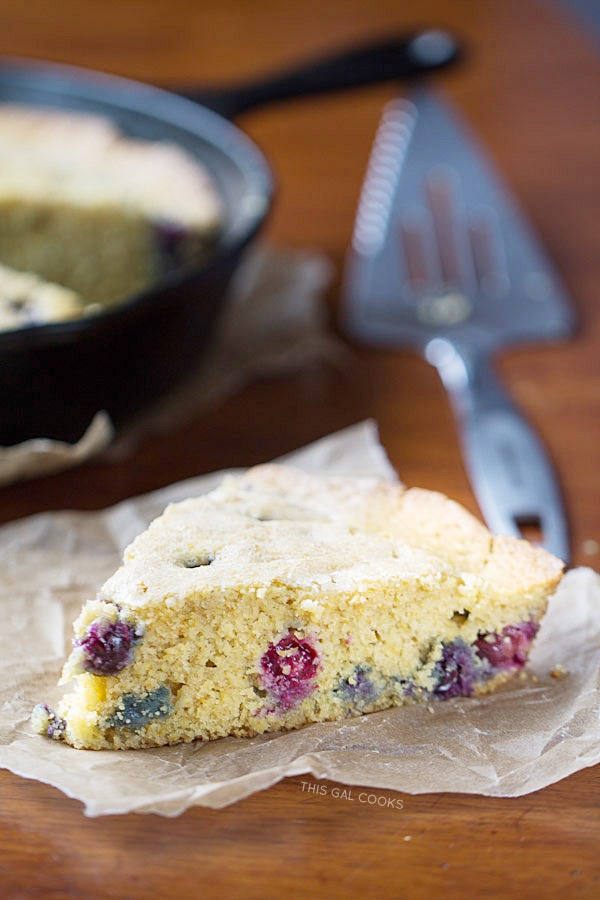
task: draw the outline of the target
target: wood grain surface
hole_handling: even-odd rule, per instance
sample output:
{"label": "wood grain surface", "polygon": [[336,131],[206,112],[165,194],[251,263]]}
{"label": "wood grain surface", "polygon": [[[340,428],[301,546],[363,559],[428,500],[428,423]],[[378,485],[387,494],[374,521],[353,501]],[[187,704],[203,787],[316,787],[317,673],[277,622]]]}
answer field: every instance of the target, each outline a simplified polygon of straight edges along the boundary
{"label": "wood grain surface", "polygon": [[[193,0],[65,0],[60,4],[1,0],[0,52],[79,64],[166,85],[219,82],[245,77],[342,43],[421,24],[448,25],[473,45],[469,63],[443,78],[443,86],[482,136],[551,252],[576,305],[581,327],[575,339],[559,346],[532,347],[505,355],[499,367],[505,382],[542,435],[559,469],[568,505],[575,563],[599,567],[600,511],[598,486],[600,314],[600,63],[593,41],[549,4],[521,0],[393,0],[332,0],[318,5],[294,0],[243,0],[200,3]],[[380,897],[600,897],[600,768],[595,766],[531,796],[502,800],[445,794],[412,796],[377,790],[376,795],[402,801],[402,808],[368,805],[335,795],[336,784],[324,782],[325,794],[308,791],[309,778],[295,778],[220,812],[193,809],[174,821],[146,815],[86,820],[79,804],[46,786],[0,771],[0,898],[45,897]],[[73,471],[0,490],[0,518],[5,521],[47,509],[95,508],[216,468],[261,462],[371,415],[377,420],[390,458],[406,482],[442,490],[477,511],[462,464],[449,406],[434,371],[410,353],[354,349],[349,369],[315,371],[254,384],[216,410],[171,433],[147,439],[133,455],[111,462],[93,462]],[[278,174],[279,195],[266,237],[284,246],[319,248],[332,259],[339,274],[328,296],[333,318],[339,290],[339,275],[372,138],[383,105],[397,90],[389,85],[282,105],[245,115],[239,122],[267,153]]]}

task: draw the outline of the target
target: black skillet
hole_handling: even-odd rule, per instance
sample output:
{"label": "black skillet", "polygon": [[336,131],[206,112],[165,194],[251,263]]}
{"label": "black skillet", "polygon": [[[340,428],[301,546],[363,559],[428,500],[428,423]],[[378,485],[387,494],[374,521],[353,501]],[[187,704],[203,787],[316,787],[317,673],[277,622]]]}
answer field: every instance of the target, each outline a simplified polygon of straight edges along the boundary
{"label": "black skillet", "polygon": [[277,100],[382,81],[414,77],[442,67],[458,57],[457,43],[445,32],[427,30],[408,34],[311,63],[268,79],[223,89],[187,91],[183,96],[132,81],[66,66],[16,60],[0,62],[0,102],[67,109],[106,115],[116,122],[124,133],[142,139],[175,141],[204,163],[220,191],[225,207],[225,226],[209,261],[200,267],[172,272],[112,311],[83,320],[35,326],[0,334],[0,384],[1,388],[0,445],[9,445],[37,436],[72,441],[80,437],[98,410],[107,410],[118,428],[185,374],[207,346],[230,280],[245,249],[256,235],[271,206],[274,190],[273,175],[261,151],[227,118],[253,107]]}

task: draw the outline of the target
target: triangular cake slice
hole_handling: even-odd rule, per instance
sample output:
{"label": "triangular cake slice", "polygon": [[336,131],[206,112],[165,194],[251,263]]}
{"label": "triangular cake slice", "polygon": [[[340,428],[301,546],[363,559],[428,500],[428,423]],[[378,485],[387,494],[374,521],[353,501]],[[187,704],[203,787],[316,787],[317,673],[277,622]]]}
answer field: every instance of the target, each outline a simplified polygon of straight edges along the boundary
{"label": "triangular cake slice", "polygon": [[36,708],[33,722],[39,731],[83,749],[138,748],[232,735],[245,736],[365,713],[395,705],[487,693],[523,667],[548,600],[561,577],[562,562],[525,542],[491,535],[472,515],[442,495],[369,478],[319,477],[272,465],[253,468],[245,476],[229,477],[211,494],[172,505],[126,551],[123,566],[106,582],[97,599],[86,603],[76,623],[74,646],[62,676],[77,683],[56,713],[43,704]]}

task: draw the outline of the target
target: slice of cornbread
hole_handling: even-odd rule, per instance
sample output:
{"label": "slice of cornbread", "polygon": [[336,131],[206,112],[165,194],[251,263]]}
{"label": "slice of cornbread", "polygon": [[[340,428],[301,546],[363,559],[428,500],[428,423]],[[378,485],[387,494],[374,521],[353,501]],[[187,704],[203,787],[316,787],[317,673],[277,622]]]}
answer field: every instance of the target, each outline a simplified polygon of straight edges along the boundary
{"label": "slice of cornbread", "polygon": [[32,273],[18,272],[0,264],[0,331],[6,331],[30,325],[62,321],[80,317],[87,308],[80,296],[73,291],[58,285],[47,282]]}
{"label": "slice of cornbread", "polygon": [[523,667],[550,594],[561,578],[562,562],[523,541],[494,537],[461,507],[441,495],[369,478],[321,478],[279,466],[263,466],[227,480],[211,494],[172,505],[126,551],[123,566],[106,582],[97,599],[86,603],[76,623],[74,648],[64,668],[63,680],[76,679],[76,690],[65,697],[57,713],[42,704],[35,709],[34,723],[37,730],[81,748],[137,748],[231,735],[249,735],[354,715],[410,702],[486,693]]}
{"label": "slice of cornbread", "polygon": [[87,301],[109,306],[142,289],[167,269],[201,259],[213,243],[224,218],[221,199],[206,169],[191,154],[172,144],[125,138],[110,121],[91,115],[0,104],[0,261],[17,270],[32,271],[47,280],[72,289]]}

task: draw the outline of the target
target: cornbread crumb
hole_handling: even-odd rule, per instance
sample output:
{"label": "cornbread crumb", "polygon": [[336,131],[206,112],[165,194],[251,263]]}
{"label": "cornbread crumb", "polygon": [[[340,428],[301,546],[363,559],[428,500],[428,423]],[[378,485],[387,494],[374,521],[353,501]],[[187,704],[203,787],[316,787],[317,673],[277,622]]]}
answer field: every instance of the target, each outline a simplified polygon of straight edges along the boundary
{"label": "cornbread crumb", "polygon": [[583,543],[583,551],[586,555],[591,556],[597,555],[600,550],[600,545],[597,540],[591,539],[586,539]]}

